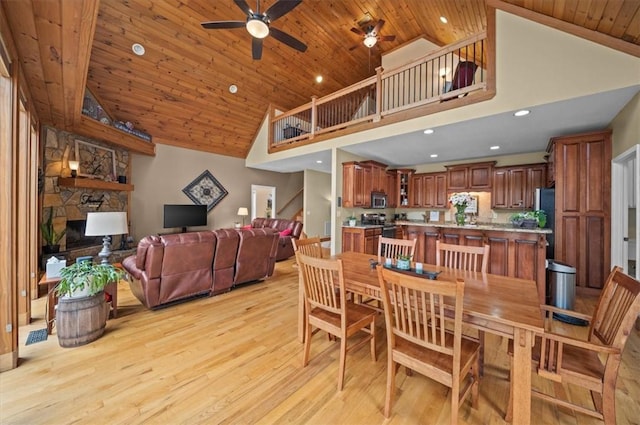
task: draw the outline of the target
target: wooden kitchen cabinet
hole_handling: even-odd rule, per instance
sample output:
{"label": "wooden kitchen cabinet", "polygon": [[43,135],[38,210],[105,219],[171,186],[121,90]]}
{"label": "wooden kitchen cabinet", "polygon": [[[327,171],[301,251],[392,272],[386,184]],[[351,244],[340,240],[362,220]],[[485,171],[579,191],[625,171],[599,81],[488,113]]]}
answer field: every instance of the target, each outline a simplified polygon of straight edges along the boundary
{"label": "wooden kitchen cabinet", "polygon": [[420,208],[423,206],[423,178],[424,174],[415,174],[410,177],[410,184],[409,186],[410,190],[408,200],[409,198],[409,207]]}
{"label": "wooden kitchen cabinet", "polygon": [[351,161],[343,163],[343,186],[342,205],[345,209],[354,207],[367,208],[371,207],[371,191],[387,193],[387,186],[388,182],[386,170],[386,165],[375,161]]}
{"label": "wooden kitchen cabinet", "polygon": [[493,168],[496,161],[488,162],[446,166],[447,172],[447,190],[456,192],[461,191],[479,191],[491,189],[493,173]]}
{"label": "wooden kitchen cabinet", "polygon": [[446,172],[434,173],[416,174],[411,176],[410,185],[409,206],[417,208],[446,208],[448,203],[447,190],[446,184],[447,178]]}
{"label": "wooden kitchen cabinet", "polygon": [[434,173],[426,174],[423,179],[424,191],[423,206],[427,208],[447,208],[448,204],[447,189],[447,174],[443,172],[441,173]]}
{"label": "wooden kitchen cabinet", "polygon": [[493,172],[492,197],[492,208],[521,209],[530,209],[534,208],[535,191],[536,187],[545,187],[546,183],[546,164],[536,164],[507,167],[496,167]]}
{"label": "wooden kitchen cabinet", "polygon": [[373,255],[377,255],[379,239],[382,233],[382,227],[367,228],[351,227],[342,227],[342,252],[352,251],[364,253]]}
{"label": "wooden kitchen cabinet", "polygon": [[391,171],[396,173],[396,191],[397,201],[396,203],[397,207],[408,207],[410,202],[409,198],[410,196],[410,181],[412,176],[415,170],[411,169],[396,169]]}
{"label": "wooden kitchen cabinet", "polygon": [[363,166],[358,162],[352,161],[343,163],[343,181],[342,204],[343,208],[350,208],[357,207],[366,208],[370,206],[371,180],[371,169],[367,166]]}
{"label": "wooden kitchen cabinet", "polygon": [[387,195],[387,204],[388,208],[396,208],[398,205],[398,200],[397,185],[396,181],[397,177],[397,172],[393,171],[386,171],[385,175],[386,177],[386,188],[385,192]]}
{"label": "wooden kitchen cabinet", "polygon": [[601,289],[610,270],[611,222],[610,204],[611,200],[611,130],[552,138],[548,147],[548,152],[554,159],[555,203],[555,258],[576,268],[576,284],[581,287]]}
{"label": "wooden kitchen cabinet", "polygon": [[386,192],[386,185],[387,181],[386,176],[386,171],[387,165],[373,160],[366,161],[361,161],[359,164],[364,167],[368,167],[370,171],[371,186],[370,191],[379,192]]}

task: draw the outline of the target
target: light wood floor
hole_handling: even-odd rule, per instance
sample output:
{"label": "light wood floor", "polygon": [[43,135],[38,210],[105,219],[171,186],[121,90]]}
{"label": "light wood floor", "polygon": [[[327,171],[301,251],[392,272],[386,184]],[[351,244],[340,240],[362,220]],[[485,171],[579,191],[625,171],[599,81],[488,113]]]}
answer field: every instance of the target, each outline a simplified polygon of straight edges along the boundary
{"label": "light wood floor", "polygon": [[[30,325],[20,329],[20,367],[0,375],[0,424],[281,424],[449,424],[450,413],[448,389],[417,374],[408,377],[402,368],[397,379],[397,400],[390,421],[382,415],[386,374],[386,343],[382,316],[379,321],[378,362],[372,362],[366,347],[348,354],[344,392],[336,393],[338,343],[329,342],[325,334],[315,334],[312,343],[312,359],[308,367],[301,368],[302,347],[296,338],[297,267],[289,260],[277,264],[275,275],[268,281],[247,286],[219,296],[192,301],[157,311],[150,311],[141,306],[122,282],[119,288],[119,318],[108,321],[106,333],[101,339],[83,347],[68,349],[60,348],[54,332],[47,341],[24,346],[29,331],[43,328],[44,297],[34,302],[33,310],[36,320]],[[474,411],[467,402],[461,409],[461,422],[469,424],[502,424],[507,401],[508,360],[505,341],[488,334],[485,375],[480,384],[479,409]],[[637,424],[640,420],[640,334],[635,329],[625,351],[618,381],[617,402],[618,424]],[[558,409],[534,399],[532,424],[600,424],[597,420]],[[590,396],[582,390],[569,391],[573,399],[588,402]],[[576,310],[587,311],[595,300],[579,300]],[[584,332],[585,328],[568,327],[567,333]]]}

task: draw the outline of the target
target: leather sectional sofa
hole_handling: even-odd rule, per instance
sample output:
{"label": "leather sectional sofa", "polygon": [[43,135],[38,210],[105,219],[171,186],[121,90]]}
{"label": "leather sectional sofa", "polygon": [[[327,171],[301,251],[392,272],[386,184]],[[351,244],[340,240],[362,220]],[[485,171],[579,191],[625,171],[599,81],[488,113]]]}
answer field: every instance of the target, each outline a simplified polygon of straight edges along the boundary
{"label": "leather sectional sofa", "polygon": [[124,259],[122,265],[131,277],[130,282],[132,293],[148,308],[152,309],[201,295],[213,295],[228,291],[235,285],[267,278],[273,274],[280,235],[274,228],[257,229],[226,229],[145,237],[139,242],[136,254]]}
{"label": "leather sectional sofa", "polygon": [[256,218],[252,220],[251,228],[269,228],[277,230],[280,235],[278,243],[278,248],[276,256],[276,261],[280,261],[292,257],[295,253],[291,239],[299,239],[302,233],[303,223],[299,221],[279,218]]}

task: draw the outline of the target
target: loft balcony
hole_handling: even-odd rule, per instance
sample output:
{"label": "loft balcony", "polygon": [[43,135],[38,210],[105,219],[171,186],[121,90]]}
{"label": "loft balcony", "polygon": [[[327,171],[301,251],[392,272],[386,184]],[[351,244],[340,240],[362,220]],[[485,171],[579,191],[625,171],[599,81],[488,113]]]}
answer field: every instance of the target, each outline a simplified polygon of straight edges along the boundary
{"label": "loft balcony", "polygon": [[490,99],[495,93],[494,61],[491,52],[495,51],[494,44],[490,45],[485,31],[427,54],[402,66],[387,70],[379,66],[375,75],[329,95],[319,98],[313,97],[309,103],[283,113],[271,108],[269,119],[269,153],[276,152],[326,140],[333,137],[441,111]]}

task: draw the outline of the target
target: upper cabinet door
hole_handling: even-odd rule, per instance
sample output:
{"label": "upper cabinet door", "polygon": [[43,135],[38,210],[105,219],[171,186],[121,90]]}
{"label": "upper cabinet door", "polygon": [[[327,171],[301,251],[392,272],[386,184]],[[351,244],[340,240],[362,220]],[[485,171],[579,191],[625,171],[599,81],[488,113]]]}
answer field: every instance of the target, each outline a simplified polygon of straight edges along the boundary
{"label": "upper cabinet door", "polygon": [[493,168],[496,161],[490,162],[446,166],[447,170],[447,190],[451,192],[462,191],[485,191],[491,189],[493,173]]}

